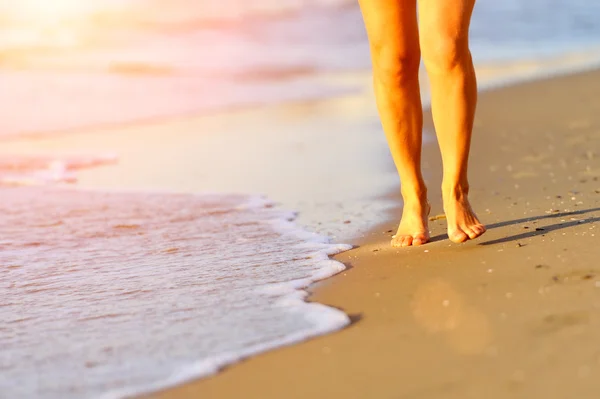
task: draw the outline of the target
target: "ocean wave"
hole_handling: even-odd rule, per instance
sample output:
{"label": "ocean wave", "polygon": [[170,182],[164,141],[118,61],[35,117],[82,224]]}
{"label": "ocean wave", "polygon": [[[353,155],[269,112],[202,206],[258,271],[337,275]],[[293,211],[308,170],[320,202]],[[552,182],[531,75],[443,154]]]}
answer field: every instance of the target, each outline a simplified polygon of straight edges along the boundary
{"label": "ocean wave", "polygon": [[132,194],[25,188],[4,189],[0,213],[5,229],[1,240],[0,263],[13,266],[0,268],[0,292],[4,298],[14,298],[0,307],[0,315],[5,322],[0,334],[4,357],[0,385],[3,395],[13,398],[120,398],[136,393],[148,392],[215,373],[222,367],[254,354],[343,328],[350,322],[342,311],[306,301],[306,286],[345,270],[344,264],[328,259],[332,255],[351,248],[346,244],[330,244],[327,238],[301,230],[292,220],[295,215],[279,209],[263,198],[240,195],[211,194],[199,195],[155,194]]}

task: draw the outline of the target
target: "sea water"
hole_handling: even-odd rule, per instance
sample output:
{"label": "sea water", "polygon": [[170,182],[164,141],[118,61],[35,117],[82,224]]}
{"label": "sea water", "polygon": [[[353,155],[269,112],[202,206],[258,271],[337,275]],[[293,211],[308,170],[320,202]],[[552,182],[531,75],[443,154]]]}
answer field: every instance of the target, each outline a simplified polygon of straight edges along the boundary
{"label": "sea water", "polygon": [[[302,203],[282,201],[292,209],[312,213],[302,229],[292,221],[294,215],[257,196],[252,187],[231,185],[229,191],[215,194],[165,194],[73,191],[49,187],[56,183],[76,183],[78,169],[119,162],[119,154],[93,153],[47,157],[4,157],[0,162],[0,274],[0,316],[0,397],[118,397],[137,392],[146,392],[216,372],[221,367],[255,353],[344,327],[349,321],[345,313],[317,304],[306,304],[304,288],[345,268],[327,256],[350,248],[310,231],[329,232],[318,209],[326,209],[329,218],[339,218],[339,204],[360,201],[347,193],[363,190],[321,189],[319,200],[304,198]],[[356,2],[340,0],[300,1],[236,1],[148,0],[81,2],[57,0],[52,11],[36,12],[43,0],[23,0],[16,9],[13,2],[0,2],[5,28],[0,36],[0,134],[6,138],[73,133],[92,128],[243,107],[340,96],[367,96],[369,67],[368,46]],[[520,1],[478,1],[472,24],[472,49],[479,70],[488,73],[482,84],[521,76],[532,77],[560,68],[575,68],[598,63],[600,5],[595,1]],[[338,175],[350,174],[342,165],[363,164],[365,182],[379,159],[349,158],[346,163],[336,162],[336,155],[313,156],[326,137],[342,147],[349,143],[360,148],[378,128],[374,113],[365,125],[349,126],[337,120],[309,126],[295,122],[277,142],[255,136],[268,158],[291,158],[277,152],[301,146],[310,163],[303,170],[309,174],[338,165]],[[277,199],[298,197],[300,192],[285,197],[285,181],[274,179],[259,190]],[[274,174],[277,163],[248,162],[247,175]],[[228,141],[257,128],[228,132]],[[375,195],[391,185],[384,183],[369,193]],[[298,144],[298,128],[308,129]],[[313,186],[330,182],[314,179]],[[346,229],[356,232],[354,220]]]}
{"label": "sea water", "polygon": [[113,397],[165,386],[214,373],[221,367],[249,355],[343,327],[350,321],[343,312],[318,304],[304,302],[306,294],[302,289],[314,282],[340,272],[345,266],[327,257],[348,248],[347,244],[331,244],[323,237],[300,230],[291,221],[293,214],[274,208],[267,200],[240,195],[187,195],[95,193],[37,188],[0,189],[3,200],[0,205],[2,236],[0,240],[0,317],[2,321],[0,328],[0,396],[4,398],[54,398]]}

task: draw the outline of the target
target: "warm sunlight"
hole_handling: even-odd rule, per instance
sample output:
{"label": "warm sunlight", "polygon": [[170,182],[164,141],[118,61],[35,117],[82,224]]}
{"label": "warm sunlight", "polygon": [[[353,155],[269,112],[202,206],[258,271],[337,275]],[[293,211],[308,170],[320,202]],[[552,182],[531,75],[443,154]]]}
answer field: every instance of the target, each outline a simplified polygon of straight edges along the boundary
{"label": "warm sunlight", "polygon": [[68,19],[75,17],[84,16],[99,10],[130,3],[132,1],[114,0],[21,0],[16,1],[12,0],[0,0],[0,13],[12,19],[22,21],[35,22],[43,25],[56,23]]}
{"label": "warm sunlight", "polygon": [[55,0],[51,1],[45,0],[21,0],[17,2],[11,2],[11,4],[3,7],[11,14],[15,14],[20,17],[33,18],[40,20],[55,20],[78,14],[90,8],[89,3],[91,3],[78,0]]}
{"label": "warm sunlight", "polygon": [[4,30],[0,36],[0,45],[12,45],[36,44],[69,45],[78,42],[86,25],[87,18],[99,12],[113,11],[117,8],[132,4],[138,0],[4,0],[0,0],[0,18],[4,24]]}

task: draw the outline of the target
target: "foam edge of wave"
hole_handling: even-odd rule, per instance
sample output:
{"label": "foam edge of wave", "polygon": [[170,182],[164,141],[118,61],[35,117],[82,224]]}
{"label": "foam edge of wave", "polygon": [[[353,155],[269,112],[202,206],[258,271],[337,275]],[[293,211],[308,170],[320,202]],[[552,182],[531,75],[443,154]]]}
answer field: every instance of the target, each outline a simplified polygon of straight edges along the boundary
{"label": "foam edge of wave", "polygon": [[[320,267],[307,278],[288,281],[258,288],[257,293],[279,297],[273,305],[287,308],[290,312],[302,313],[304,318],[312,324],[312,328],[308,330],[298,331],[271,342],[255,345],[238,352],[229,352],[190,364],[174,372],[163,380],[149,386],[128,388],[121,390],[114,390],[101,395],[97,399],[121,399],[149,395],[190,382],[215,375],[226,367],[261,353],[303,342],[312,338],[340,330],[351,324],[350,316],[340,310],[315,302],[306,302],[309,295],[306,289],[313,284],[338,274],[347,269],[343,263],[329,257],[351,249],[353,245],[332,243],[329,238],[305,230],[294,223],[295,213],[284,211],[275,219],[269,221],[279,233],[293,235],[301,241],[300,245],[311,245],[316,250],[312,257]],[[241,208],[274,207],[275,203],[261,195],[250,198]]]}

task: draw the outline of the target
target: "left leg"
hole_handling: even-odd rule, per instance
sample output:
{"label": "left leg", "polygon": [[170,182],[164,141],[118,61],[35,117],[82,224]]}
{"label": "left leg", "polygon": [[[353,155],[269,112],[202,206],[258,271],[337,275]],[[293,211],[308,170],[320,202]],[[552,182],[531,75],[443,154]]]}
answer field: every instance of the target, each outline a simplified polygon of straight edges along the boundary
{"label": "left leg", "polygon": [[422,124],[422,109],[418,76],[420,60],[420,55],[417,16],[417,0],[359,0],[369,41],[373,67],[373,81],[377,106],[393,160],[399,173],[403,203],[402,218],[396,234],[392,239],[391,246],[401,247],[425,244],[429,239],[429,231],[427,221],[429,206],[427,199],[427,191],[421,170]]}
{"label": "left leg", "polygon": [[469,185],[467,175],[468,161],[477,96],[476,78],[468,43],[468,31],[475,0],[419,0],[420,41],[423,60],[431,82],[432,106],[433,117],[443,162],[443,177],[442,190],[449,237],[453,242],[461,242],[478,237],[485,232],[485,228],[479,221],[472,209],[468,199]]}

